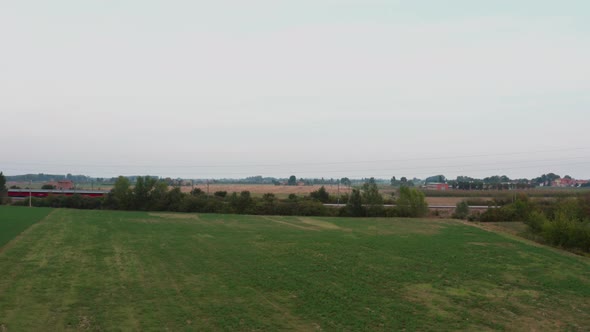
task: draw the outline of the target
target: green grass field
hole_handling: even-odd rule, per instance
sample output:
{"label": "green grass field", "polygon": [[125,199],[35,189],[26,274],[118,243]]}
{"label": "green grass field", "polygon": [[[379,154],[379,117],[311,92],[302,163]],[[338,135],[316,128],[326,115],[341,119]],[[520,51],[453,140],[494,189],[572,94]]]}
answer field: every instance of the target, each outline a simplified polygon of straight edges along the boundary
{"label": "green grass field", "polygon": [[6,206],[0,206],[0,248],[7,244],[11,240],[28,228],[48,215],[52,209],[44,208],[24,209],[22,208]]}
{"label": "green grass field", "polygon": [[[401,219],[316,218],[94,211],[57,209],[0,252],[0,331],[56,331],[69,330],[114,331],[265,330],[327,331],[464,330],[556,330],[585,331],[590,325],[590,260],[453,221]],[[30,213],[28,208],[1,208],[0,220]]]}

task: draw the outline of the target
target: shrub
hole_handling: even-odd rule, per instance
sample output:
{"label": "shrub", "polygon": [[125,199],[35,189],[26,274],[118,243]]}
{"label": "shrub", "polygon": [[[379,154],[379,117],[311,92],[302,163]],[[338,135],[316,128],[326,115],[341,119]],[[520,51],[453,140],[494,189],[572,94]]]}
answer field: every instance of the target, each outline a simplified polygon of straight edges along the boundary
{"label": "shrub", "polygon": [[360,192],[358,189],[353,189],[350,196],[346,206],[348,213],[349,216],[358,217],[365,216],[366,212],[364,207],[362,203],[362,200]]}
{"label": "shrub", "polygon": [[548,220],[545,215],[541,212],[537,211],[533,211],[529,216],[525,222],[528,226],[531,232],[535,234],[540,234],[543,230],[544,225],[548,222]]}
{"label": "shrub", "polygon": [[486,222],[515,221],[526,221],[531,213],[534,211],[534,205],[529,200],[527,196],[523,195],[519,195],[514,202],[501,206],[497,208],[491,208],[480,215],[480,220]]}
{"label": "shrub", "polygon": [[424,193],[416,189],[404,186],[400,188],[399,198],[396,201],[397,208],[399,216],[406,217],[421,217],[425,216],[428,212],[428,206],[425,200]]}
{"label": "shrub", "polygon": [[314,191],[310,193],[310,197],[319,201],[323,203],[325,203],[329,202],[330,198],[330,197],[324,186],[322,186],[316,191]]}
{"label": "shrub", "polygon": [[590,252],[590,222],[573,219],[564,212],[558,212],[553,220],[546,221],[543,225],[542,231],[542,235],[545,241],[550,244],[563,247],[582,250],[586,252]]}
{"label": "shrub", "polygon": [[227,191],[216,191],[214,194],[214,196],[222,198],[225,198],[227,195]]}
{"label": "shrub", "polygon": [[469,206],[467,202],[466,201],[462,201],[462,202],[457,203],[455,211],[453,215],[453,218],[460,219],[466,219],[469,214]]}
{"label": "shrub", "polygon": [[196,196],[205,195],[205,193],[202,189],[198,188],[194,188],[190,193],[192,196]]}

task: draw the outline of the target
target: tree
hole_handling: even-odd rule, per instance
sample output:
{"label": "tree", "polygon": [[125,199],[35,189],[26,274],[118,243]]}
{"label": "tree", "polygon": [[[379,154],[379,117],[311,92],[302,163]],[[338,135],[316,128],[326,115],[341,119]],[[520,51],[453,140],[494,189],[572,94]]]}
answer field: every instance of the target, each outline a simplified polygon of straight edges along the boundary
{"label": "tree", "polygon": [[181,205],[183,199],[186,195],[182,193],[180,187],[176,187],[166,193],[165,198],[165,204],[166,210],[171,211],[180,211]]}
{"label": "tree", "polygon": [[362,187],[362,195],[363,201],[367,204],[373,205],[378,204],[383,204],[383,198],[379,192],[378,187],[376,183],[374,178],[370,178],[368,182],[364,183]]}
{"label": "tree", "polygon": [[434,175],[436,176],[432,176],[425,179],[425,183],[445,183],[446,181],[446,179],[444,175]]}
{"label": "tree", "polygon": [[152,210],[162,211],[167,209],[167,200],[168,186],[167,182],[159,180],[154,187],[151,193],[151,202],[152,206],[149,208]]}
{"label": "tree", "polygon": [[6,179],[2,172],[0,172],[0,204],[3,204],[7,191],[6,184]]}
{"label": "tree", "polygon": [[400,185],[404,186],[407,185],[408,180],[407,179],[406,177],[401,177],[400,181]]}
{"label": "tree", "polygon": [[399,197],[396,202],[397,208],[400,216],[411,217],[420,217],[426,215],[428,211],[428,206],[425,200],[424,193],[416,189],[407,187],[408,186],[402,186],[400,189]]}
{"label": "tree", "polygon": [[130,181],[125,177],[119,176],[115,183],[113,188],[110,194],[112,195],[116,208],[124,210],[131,208],[132,200],[132,193],[130,187]]}
{"label": "tree", "polygon": [[348,177],[344,177],[339,181],[345,186],[346,186],[350,187],[351,185],[351,181]]}
{"label": "tree", "polygon": [[152,205],[152,192],[157,182],[155,178],[148,176],[143,177],[139,176],[136,180],[136,183],[132,191],[133,205],[134,209],[145,210],[149,209]]}
{"label": "tree", "polygon": [[462,201],[458,203],[457,203],[454,214],[453,213],[453,218],[461,219],[465,219],[468,217],[469,213],[469,206],[467,202],[466,201]]}
{"label": "tree", "polygon": [[327,203],[328,202],[330,198],[329,195],[324,186],[322,186],[316,191],[314,191],[310,193],[310,197],[315,199],[323,203]]}
{"label": "tree", "polygon": [[242,191],[239,195],[235,192],[230,195],[228,200],[229,204],[232,209],[234,213],[243,214],[250,212],[254,202],[249,191]]}
{"label": "tree", "polygon": [[362,199],[360,191],[357,189],[353,189],[350,196],[349,200],[347,203],[346,208],[348,212],[349,215],[352,216],[356,217],[365,216],[365,212],[364,208],[362,204]]}
{"label": "tree", "polygon": [[297,180],[295,176],[296,175],[291,175],[288,180],[288,183],[286,183],[290,186],[294,186],[297,185]]}
{"label": "tree", "polygon": [[56,189],[56,186],[49,184],[46,184],[42,185],[41,189],[46,190],[52,190]]}
{"label": "tree", "polygon": [[383,210],[383,197],[379,192],[378,187],[374,178],[370,178],[368,182],[364,183],[362,187],[362,200],[367,206],[367,210],[368,216],[378,216],[382,214]]}
{"label": "tree", "polygon": [[396,186],[397,184],[397,180],[395,176],[392,176],[391,180],[390,181],[390,185],[392,186]]}
{"label": "tree", "polygon": [[262,198],[259,204],[257,204],[256,214],[274,214],[276,210],[276,206],[278,201],[273,193],[267,193],[262,196]]}
{"label": "tree", "polygon": [[7,191],[6,184],[6,178],[3,174],[3,172],[0,172],[0,192],[5,192]]}

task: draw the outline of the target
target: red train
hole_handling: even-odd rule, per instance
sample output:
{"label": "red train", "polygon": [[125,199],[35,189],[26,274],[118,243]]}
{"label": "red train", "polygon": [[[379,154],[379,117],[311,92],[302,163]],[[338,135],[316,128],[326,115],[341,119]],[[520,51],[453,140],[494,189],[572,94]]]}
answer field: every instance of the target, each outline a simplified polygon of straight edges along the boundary
{"label": "red train", "polygon": [[30,196],[34,197],[41,198],[47,197],[51,195],[55,195],[72,196],[76,194],[87,197],[102,197],[106,195],[108,191],[81,190],[55,190],[33,189],[8,189],[8,197],[15,198],[27,198]]}

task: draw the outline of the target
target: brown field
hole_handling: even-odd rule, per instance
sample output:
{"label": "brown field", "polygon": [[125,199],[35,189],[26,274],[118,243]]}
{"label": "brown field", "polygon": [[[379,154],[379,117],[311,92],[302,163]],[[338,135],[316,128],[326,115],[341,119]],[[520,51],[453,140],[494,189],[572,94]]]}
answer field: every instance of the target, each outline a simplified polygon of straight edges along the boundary
{"label": "brown field", "polygon": [[[246,184],[210,184],[208,189],[210,194],[212,194],[217,191],[227,191],[228,193],[246,191],[250,191],[253,195],[257,196],[270,193],[280,196],[288,196],[289,194],[306,195],[321,188],[322,185],[298,186],[286,186],[282,185],[278,186],[274,185]],[[338,194],[338,186],[334,185],[324,185],[325,189],[331,194]],[[349,193],[351,189],[348,187],[340,186],[340,194]],[[199,188],[207,193],[207,185],[205,184],[194,185],[194,188]],[[193,187],[188,186],[186,187],[182,187],[182,192],[190,192]]]}
{"label": "brown field", "polygon": [[[450,206],[454,206],[458,203],[464,200],[469,199],[468,197],[426,197],[426,200],[429,205],[439,205]],[[492,198],[486,197],[481,197],[481,199],[487,200]]]}
{"label": "brown field", "polygon": [[[323,185],[299,186],[284,186],[249,184],[209,184],[209,193],[212,194],[217,191],[227,191],[228,193],[246,191],[250,191],[253,196],[260,196],[266,193],[272,193],[280,197],[286,197],[290,194],[303,195],[307,195],[312,192],[318,190]],[[429,205],[455,205],[469,197],[426,197],[426,200]],[[338,192],[338,186],[334,185],[324,185],[325,189],[332,195],[336,195]],[[351,188],[343,186],[340,186],[340,194],[350,193]],[[203,184],[193,186],[207,192],[207,185]],[[193,188],[184,186],[186,187],[182,187],[182,192],[190,192]],[[381,190],[384,196],[389,196],[392,190],[385,192]],[[482,199],[492,199],[489,197],[482,197]]]}

